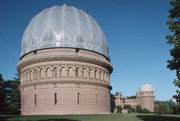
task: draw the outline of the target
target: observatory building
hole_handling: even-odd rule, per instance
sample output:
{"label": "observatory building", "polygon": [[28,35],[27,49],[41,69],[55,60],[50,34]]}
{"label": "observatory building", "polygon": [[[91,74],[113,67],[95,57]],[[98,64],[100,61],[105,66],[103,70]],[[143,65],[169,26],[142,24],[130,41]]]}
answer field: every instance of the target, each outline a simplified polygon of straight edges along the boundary
{"label": "observatory building", "polygon": [[130,106],[134,108],[138,105],[139,105],[143,108],[141,109],[146,109],[150,111],[150,112],[154,112],[154,89],[152,85],[148,83],[144,83],[144,84],[140,86],[139,90],[136,94],[136,96],[129,98],[124,98],[121,93],[117,92],[116,94],[112,96],[112,108],[113,112],[117,112],[117,108],[118,106],[122,106],[122,108],[126,105],[132,105]]}
{"label": "observatory building", "polygon": [[84,114],[107,113],[111,113],[111,104],[110,100],[111,98],[110,91],[111,89],[109,77],[113,70],[108,53],[107,41],[102,30],[93,18],[82,10],[64,5],[62,6],[55,6],[44,10],[32,18],[23,35],[22,40],[22,44],[20,60],[17,67],[21,77],[21,83],[20,87],[21,95],[21,111],[22,115],[35,115],[58,114]]}

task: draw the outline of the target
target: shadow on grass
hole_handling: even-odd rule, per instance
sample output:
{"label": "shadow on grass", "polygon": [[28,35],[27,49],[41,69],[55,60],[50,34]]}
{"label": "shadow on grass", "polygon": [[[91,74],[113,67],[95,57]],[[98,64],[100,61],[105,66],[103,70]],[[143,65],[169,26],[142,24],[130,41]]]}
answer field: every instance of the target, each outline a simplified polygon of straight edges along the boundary
{"label": "shadow on grass", "polygon": [[3,115],[1,116],[0,117],[0,121],[8,121],[12,118],[20,117],[18,116],[7,115]]}
{"label": "shadow on grass", "polygon": [[41,120],[36,120],[39,121],[80,121],[78,120],[65,119],[43,119]]}
{"label": "shadow on grass", "polygon": [[164,116],[150,115],[137,115],[138,118],[144,121],[180,121],[180,117],[174,117],[168,116]]}
{"label": "shadow on grass", "polygon": [[[22,118],[23,121],[80,121],[78,120],[64,119],[35,119],[37,120],[31,119],[33,120],[29,119],[23,118],[25,119]],[[18,116],[14,116],[10,115],[12,116],[4,115],[2,116],[0,116],[0,121],[19,121],[15,118],[22,117],[20,116],[16,115]],[[13,120],[13,118],[14,118],[14,119]],[[21,120],[21,119],[20,118],[20,120]]]}

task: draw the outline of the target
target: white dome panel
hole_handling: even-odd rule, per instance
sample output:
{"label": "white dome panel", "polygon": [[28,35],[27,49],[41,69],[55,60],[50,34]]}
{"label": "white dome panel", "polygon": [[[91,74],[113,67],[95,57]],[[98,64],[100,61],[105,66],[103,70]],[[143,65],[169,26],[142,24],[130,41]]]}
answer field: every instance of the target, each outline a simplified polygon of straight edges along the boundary
{"label": "white dome panel", "polygon": [[152,85],[148,83],[144,83],[140,88],[139,90],[140,92],[149,91],[154,91],[154,89]]}
{"label": "white dome panel", "polygon": [[29,52],[40,49],[58,47],[66,47],[79,48],[97,52],[98,53],[102,54],[107,57],[108,57],[108,52],[107,41],[105,36],[102,30],[93,18],[81,10],[76,8],[64,5],[65,6],[55,6],[44,10],[38,14],[31,20],[24,33],[22,39],[22,47],[21,56]]}

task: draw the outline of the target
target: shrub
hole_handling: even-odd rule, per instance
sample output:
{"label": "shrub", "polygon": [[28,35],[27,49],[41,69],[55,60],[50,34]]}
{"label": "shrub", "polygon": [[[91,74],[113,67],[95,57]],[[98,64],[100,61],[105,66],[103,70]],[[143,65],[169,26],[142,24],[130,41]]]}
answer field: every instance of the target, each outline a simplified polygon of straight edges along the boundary
{"label": "shrub", "polygon": [[117,113],[122,113],[122,106],[117,106]]}
{"label": "shrub", "polygon": [[137,105],[135,111],[137,113],[142,113],[142,107],[139,105]]}
{"label": "shrub", "polygon": [[165,103],[161,102],[163,103],[158,104],[155,108],[155,113],[161,115],[167,113],[168,113],[169,109],[169,106]]}
{"label": "shrub", "polygon": [[180,114],[180,103],[177,103],[175,108],[175,112],[176,114]]}
{"label": "shrub", "polygon": [[150,113],[150,111],[146,109],[142,109],[142,113]]}
{"label": "shrub", "polygon": [[131,105],[124,105],[124,110],[125,108],[128,112],[129,113],[136,111],[134,109],[134,108],[131,107]]}

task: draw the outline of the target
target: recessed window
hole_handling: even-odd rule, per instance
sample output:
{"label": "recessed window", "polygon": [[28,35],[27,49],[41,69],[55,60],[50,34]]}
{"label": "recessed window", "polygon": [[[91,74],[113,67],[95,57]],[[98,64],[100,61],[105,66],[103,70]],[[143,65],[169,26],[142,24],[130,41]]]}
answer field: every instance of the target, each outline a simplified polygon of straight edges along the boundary
{"label": "recessed window", "polygon": [[34,105],[37,106],[37,95],[35,93],[34,98]]}
{"label": "recessed window", "polygon": [[57,102],[57,93],[54,93],[54,103],[56,106]]}
{"label": "recessed window", "polygon": [[51,69],[48,67],[46,70],[46,77],[49,78],[51,77]]}
{"label": "recessed window", "polygon": [[53,77],[57,77],[58,75],[58,70],[56,66],[53,70]]}
{"label": "recessed window", "polygon": [[79,77],[79,68],[76,68],[75,71],[75,77]]}
{"label": "recessed window", "polygon": [[77,104],[80,104],[80,93],[78,93],[77,96]]}
{"label": "recessed window", "polygon": [[37,80],[38,78],[38,71],[36,70],[34,70],[34,79]]}
{"label": "recessed window", "polygon": [[39,72],[39,77],[42,78],[43,78],[43,68],[41,68]]}

